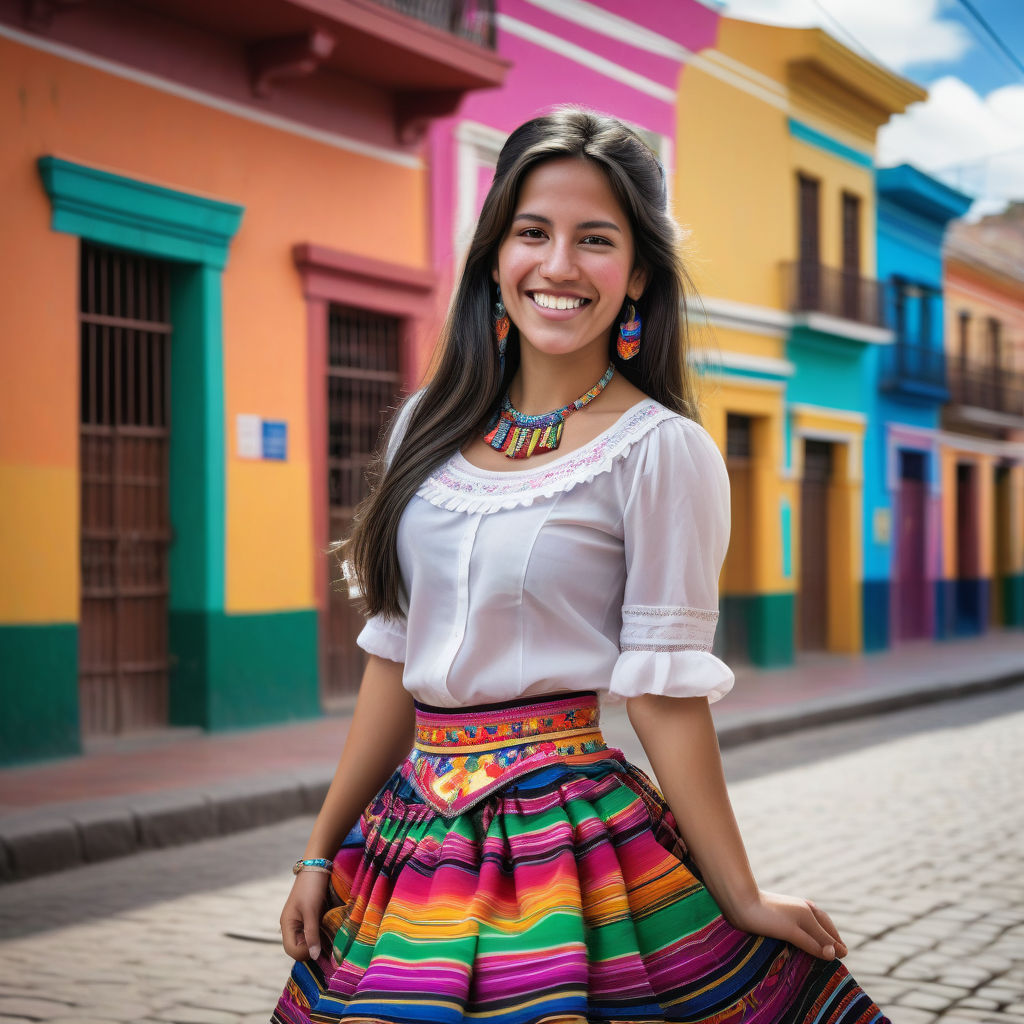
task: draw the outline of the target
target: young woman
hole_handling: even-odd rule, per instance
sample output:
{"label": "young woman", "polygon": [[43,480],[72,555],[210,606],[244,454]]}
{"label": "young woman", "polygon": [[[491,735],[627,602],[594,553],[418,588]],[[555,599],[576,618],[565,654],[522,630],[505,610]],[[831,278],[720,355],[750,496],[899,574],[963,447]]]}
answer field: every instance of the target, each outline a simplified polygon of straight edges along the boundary
{"label": "young woman", "polygon": [[[761,891],[752,875],[727,795],[709,705],[732,686],[732,672],[710,653],[717,614],[717,582],[729,534],[728,480],[721,456],[698,421],[681,320],[683,276],[661,165],[637,135],[615,119],[576,109],[562,109],[518,127],[503,148],[442,338],[439,361],[429,383],[403,406],[392,429],[379,482],[359,511],[347,553],[370,618],[358,641],[369,655],[348,740],[281,917],[285,950],[297,961],[273,1019],[284,1024],[312,1021],[534,1024],[600,1021],[878,1022],[886,1020],[837,959],[847,952],[830,918],[808,900]],[[661,787],[605,745],[598,727],[598,694],[625,706]]]}

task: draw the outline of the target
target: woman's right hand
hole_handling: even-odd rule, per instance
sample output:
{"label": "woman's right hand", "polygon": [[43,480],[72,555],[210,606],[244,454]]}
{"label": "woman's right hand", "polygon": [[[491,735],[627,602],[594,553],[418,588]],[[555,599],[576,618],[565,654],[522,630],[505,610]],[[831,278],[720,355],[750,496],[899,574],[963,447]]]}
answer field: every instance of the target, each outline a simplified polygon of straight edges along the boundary
{"label": "woman's right hand", "polygon": [[754,898],[726,915],[731,924],[751,933],[781,939],[816,957],[829,960],[846,956],[848,950],[830,917],[810,900],[761,891]]}
{"label": "woman's right hand", "polygon": [[326,900],[327,887],[331,877],[325,872],[307,870],[299,872],[284,906],[280,920],[283,946],[287,954],[297,961],[314,960],[320,956],[320,923]]}

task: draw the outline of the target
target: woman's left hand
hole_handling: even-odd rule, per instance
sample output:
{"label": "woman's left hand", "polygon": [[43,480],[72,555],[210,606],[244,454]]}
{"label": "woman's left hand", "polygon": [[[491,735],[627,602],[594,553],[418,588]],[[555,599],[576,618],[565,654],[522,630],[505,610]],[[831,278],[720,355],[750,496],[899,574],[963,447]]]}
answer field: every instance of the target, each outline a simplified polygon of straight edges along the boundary
{"label": "woman's left hand", "polygon": [[781,939],[814,956],[828,960],[845,956],[848,951],[830,917],[809,900],[759,890],[756,898],[732,911],[727,917],[734,926],[750,933]]}

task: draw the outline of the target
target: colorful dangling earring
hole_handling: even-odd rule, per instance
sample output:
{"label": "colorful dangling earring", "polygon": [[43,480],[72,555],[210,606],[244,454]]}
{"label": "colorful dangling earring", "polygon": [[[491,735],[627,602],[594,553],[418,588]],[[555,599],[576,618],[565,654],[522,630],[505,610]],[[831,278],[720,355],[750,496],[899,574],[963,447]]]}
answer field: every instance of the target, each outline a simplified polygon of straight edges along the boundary
{"label": "colorful dangling earring", "polygon": [[628,360],[637,355],[640,346],[642,322],[632,302],[628,302],[623,321],[619,325],[619,332],[617,342],[617,352],[621,359]]}
{"label": "colorful dangling earring", "polygon": [[505,307],[503,303],[499,285],[493,312],[494,320],[494,328],[496,337],[500,368],[503,374],[510,323]]}

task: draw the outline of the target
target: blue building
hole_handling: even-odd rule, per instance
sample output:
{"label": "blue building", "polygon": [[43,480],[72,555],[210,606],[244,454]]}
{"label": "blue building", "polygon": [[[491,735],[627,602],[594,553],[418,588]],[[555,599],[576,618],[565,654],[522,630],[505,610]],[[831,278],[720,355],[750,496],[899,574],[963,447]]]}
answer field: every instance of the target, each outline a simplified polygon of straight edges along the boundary
{"label": "blue building", "polygon": [[864,451],[864,575],[863,598],[864,650],[883,649],[901,640],[938,636],[937,613],[942,575],[942,544],[941,467],[939,453],[940,407],[949,400],[944,342],[942,243],[948,221],[963,216],[972,199],[906,164],[879,170],[876,175],[878,228],[877,257],[878,279],[884,283],[887,318],[896,335],[892,345],[871,347],[866,356],[871,392]]}

